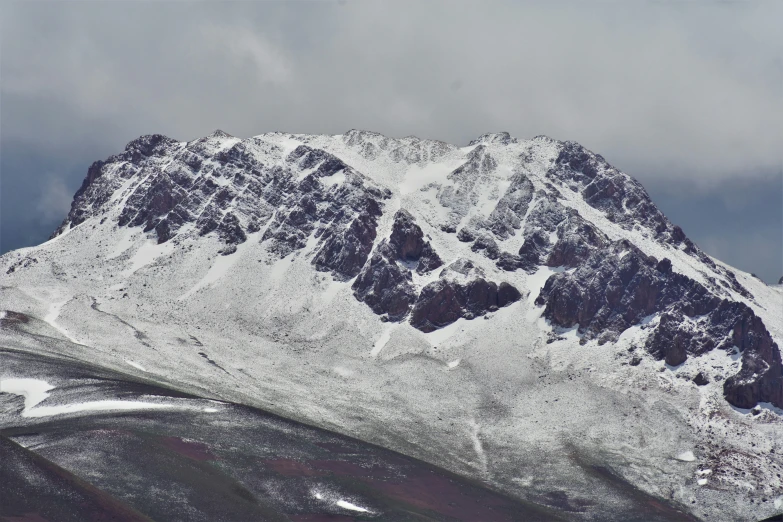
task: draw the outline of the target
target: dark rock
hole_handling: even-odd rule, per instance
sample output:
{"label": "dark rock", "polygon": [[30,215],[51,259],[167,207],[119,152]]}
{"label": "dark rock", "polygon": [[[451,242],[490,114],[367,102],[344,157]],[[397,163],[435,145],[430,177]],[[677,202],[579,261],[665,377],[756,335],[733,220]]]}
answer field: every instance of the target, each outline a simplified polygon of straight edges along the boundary
{"label": "dark rock", "polygon": [[501,239],[506,239],[514,235],[521,227],[521,223],[533,198],[534,192],[534,186],[526,175],[519,173],[512,176],[509,186],[483,225],[496,236]]}
{"label": "dark rock", "polygon": [[246,242],[247,237],[241,226],[238,218],[232,213],[228,212],[223,217],[217,229],[220,239],[229,246],[234,246]]}
{"label": "dark rock", "polygon": [[476,237],[475,232],[465,227],[462,227],[457,234],[457,239],[462,242],[469,242],[474,241]]}
{"label": "dark rock", "polygon": [[396,251],[384,240],[376,249],[369,261],[362,269],[352,286],[355,298],[369,306],[378,315],[386,314],[389,321],[400,321],[407,315],[416,297],[415,289],[412,282],[411,271],[396,262]]}
{"label": "dark rock", "polygon": [[503,270],[510,271],[514,271],[520,268],[524,268],[526,266],[523,260],[520,256],[512,254],[508,252],[502,251],[495,265]]}
{"label": "dark rock", "polygon": [[685,331],[681,330],[683,320],[682,316],[668,313],[661,314],[659,323],[648,342],[647,347],[649,352],[658,359],[664,359],[666,363],[671,366],[677,366],[683,363],[687,358],[687,354],[686,350],[689,346],[692,339],[692,335]]}
{"label": "dark rock", "polygon": [[335,278],[341,280],[347,280],[357,276],[365,263],[371,251],[376,237],[377,219],[366,213],[362,213],[352,221],[350,225],[339,232],[331,233],[323,243],[313,260],[314,264],[319,271],[331,271]]}
{"label": "dark rock", "polygon": [[490,259],[495,260],[500,257],[501,252],[496,242],[489,234],[481,233],[476,238],[470,249],[474,252],[481,252]]}
{"label": "dark rock", "polygon": [[413,216],[407,210],[402,209],[395,212],[394,221],[391,234],[389,238],[389,243],[395,250],[395,254],[397,258],[404,260],[414,261],[420,258],[425,245],[424,235],[420,227],[416,224]]}
{"label": "dark rock", "polygon": [[[761,401],[783,404],[783,376],[779,349],[761,321],[747,305],[718,298],[700,284],[680,274],[660,269],[662,263],[645,255],[630,244],[618,243],[609,248],[597,249],[574,271],[555,274],[548,279],[536,301],[540,305],[545,305],[544,316],[557,325],[567,327],[577,326],[587,340],[611,333],[615,336],[653,313],[661,313],[661,318],[646,341],[646,348],[654,357],[665,360],[668,365],[677,366],[686,360],[689,354],[698,355],[713,349],[729,349],[736,345],[743,354],[741,372],[725,380],[724,395],[728,401],[738,407],[748,408]],[[693,323],[698,317],[697,328]]]}
{"label": "dark rock", "polygon": [[548,235],[539,230],[535,230],[525,236],[525,240],[519,250],[518,254],[521,264],[521,266],[529,270],[535,270],[542,264],[544,257],[548,255],[550,248],[550,243]]}
{"label": "dark rock", "polygon": [[667,258],[662,258],[656,266],[656,270],[662,273],[666,274],[671,273],[672,269],[672,265],[671,260]]}
{"label": "dark rock", "polygon": [[[425,239],[422,231],[411,214],[402,208],[395,213],[394,220],[389,238],[378,245],[369,262],[364,265],[352,287],[356,298],[365,303],[378,315],[386,314],[387,320],[398,321],[407,315],[416,296],[409,263],[416,263],[416,273],[423,274],[442,266],[442,261],[430,244]],[[373,227],[373,240],[375,232]]]}
{"label": "dark rock", "polygon": [[508,305],[521,299],[521,295],[519,291],[513,286],[506,282],[501,282],[498,288],[497,301],[498,299],[498,307],[504,307]]}
{"label": "dark rock", "polygon": [[420,227],[416,224],[415,219],[407,210],[401,209],[395,213],[393,226],[388,242],[394,253],[395,258],[401,261],[412,262],[418,262],[416,269],[417,273],[423,274],[442,266],[442,261],[429,243],[424,240],[424,235]]}
{"label": "dark rock", "polygon": [[416,328],[427,333],[448,325],[461,318],[470,319],[481,316],[517,301],[521,298],[520,292],[513,286],[505,282],[498,285],[481,277],[477,277],[465,283],[461,283],[456,280],[445,278],[449,270],[461,273],[469,272],[475,268],[468,260],[461,260],[443,271],[439,280],[425,286],[417,299],[412,311],[410,323]]}
{"label": "dark rock", "polygon": [[698,386],[704,386],[708,384],[709,384],[710,380],[709,379],[703,372],[699,372],[693,379],[694,384]]}
{"label": "dark rock", "polygon": [[557,227],[558,239],[545,263],[549,266],[556,267],[558,266],[574,267],[579,265],[597,249],[603,248],[607,243],[607,238],[592,225],[581,218],[578,214],[573,213]]}
{"label": "dark rock", "polygon": [[428,273],[443,265],[443,261],[436,253],[428,241],[424,246],[416,269],[416,272],[421,275]]}

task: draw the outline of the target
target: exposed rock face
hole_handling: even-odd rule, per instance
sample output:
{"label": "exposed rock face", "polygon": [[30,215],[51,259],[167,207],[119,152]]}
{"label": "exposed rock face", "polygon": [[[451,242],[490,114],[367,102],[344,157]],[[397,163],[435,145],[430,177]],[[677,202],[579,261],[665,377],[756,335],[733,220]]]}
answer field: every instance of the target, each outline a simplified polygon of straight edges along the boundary
{"label": "exposed rock face", "polygon": [[521,298],[520,292],[510,284],[504,282],[499,285],[484,278],[483,273],[468,260],[460,259],[443,270],[439,280],[424,286],[414,306],[410,324],[426,333],[448,325],[461,318],[472,319],[517,301]]}
{"label": "exposed rock face", "polygon": [[399,321],[405,318],[416,297],[415,289],[413,285],[411,271],[402,264],[397,263],[395,250],[384,240],[376,249],[369,261],[362,270],[352,286],[356,299],[367,304],[377,315],[383,315],[393,321]]}
{"label": "exposed rock face", "polygon": [[549,174],[573,190],[579,191],[588,204],[605,212],[610,220],[627,227],[642,223],[662,238],[678,244],[686,238],[681,229],[672,225],[655,206],[640,183],[608,164],[602,156],[591,152],[575,142],[565,142]]}
{"label": "exposed rock face", "polygon": [[324,240],[323,245],[314,258],[313,262],[318,270],[331,271],[336,279],[347,280],[357,275],[366,261],[372,249],[376,236],[376,229],[377,221],[376,216],[364,212],[358,215],[347,227],[324,228],[322,234]]}
{"label": "exposed rock face", "polygon": [[424,240],[424,235],[421,229],[416,223],[412,215],[407,210],[398,210],[394,217],[394,222],[391,234],[389,238],[389,244],[394,250],[394,254],[397,260],[411,262],[418,262],[416,269],[417,273],[422,274],[427,273],[443,265],[442,261],[428,242]]}
{"label": "exposed rock face", "polygon": [[[269,250],[283,257],[306,246],[308,238],[313,234],[319,241],[319,250],[313,261],[318,270],[330,271],[338,279],[346,280],[356,276],[366,261],[375,240],[377,219],[382,213],[382,202],[390,193],[377,187],[338,158],[322,150],[300,145],[277,164],[268,164],[251,145],[218,131],[186,145],[160,135],[144,136],[128,144],[124,152],[91,166],[82,186],[77,193],[68,217],[56,233],[79,224],[88,216],[105,212],[112,197],[123,206],[117,224],[122,227],[141,227],[146,232],[154,230],[160,244],[169,241],[187,225],[196,229],[201,236],[214,233],[227,246],[220,252],[228,256],[251,234],[265,228],[261,240],[269,243]],[[141,181],[123,194],[122,185],[135,179]],[[283,153],[269,144],[264,144],[270,155]],[[298,178],[293,171],[307,173]]]}
{"label": "exposed rock face", "polygon": [[484,228],[488,229],[500,239],[506,239],[514,235],[521,227],[524,217],[533,198],[534,186],[527,176],[521,173],[517,173],[511,178],[509,187],[499,200],[495,208],[483,224]]}
{"label": "exposed rock face", "polygon": [[388,240],[383,240],[377,248],[369,262],[364,267],[352,286],[355,298],[365,303],[377,314],[385,316],[388,320],[399,321],[406,317],[416,297],[416,291],[412,281],[411,264],[415,264],[416,273],[424,274],[442,265],[442,261],[428,242],[424,240],[424,234],[411,214],[402,208],[395,214],[392,230]]}
{"label": "exposed rock face", "polygon": [[449,174],[447,178],[453,185],[442,186],[438,191],[437,198],[441,205],[449,210],[448,220],[441,226],[445,230],[456,230],[460,222],[479,201],[479,187],[484,183],[488,183],[498,164],[496,159],[490,154],[486,146],[482,144],[477,146],[468,154],[466,162]]}
{"label": "exposed rock face", "polygon": [[588,338],[598,338],[599,342],[613,341],[622,332],[653,314],[660,313],[660,320],[647,340],[647,351],[672,366],[680,365],[691,355],[699,355],[713,349],[730,350],[735,346],[742,352],[742,371],[725,382],[724,391],[727,400],[738,407],[751,407],[760,401],[783,406],[783,377],[779,349],[760,320],[747,305],[718,298],[700,284],[671,270],[671,261],[667,259],[659,261],[644,254],[627,242],[618,242],[610,248],[593,251],[587,259],[573,271],[556,274],[549,278],[535,303],[545,305],[544,315],[555,324],[564,327],[576,326]]}

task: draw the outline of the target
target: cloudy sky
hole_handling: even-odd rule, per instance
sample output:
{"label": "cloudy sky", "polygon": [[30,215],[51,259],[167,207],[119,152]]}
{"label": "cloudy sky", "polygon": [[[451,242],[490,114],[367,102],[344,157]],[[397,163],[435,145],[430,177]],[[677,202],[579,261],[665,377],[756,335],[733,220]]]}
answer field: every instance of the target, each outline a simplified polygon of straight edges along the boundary
{"label": "cloudy sky", "polygon": [[412,135],[463,144],[486,132],[507,131],[523,139],[541,134],[581,143],[642,182],[662,211],[709,253],[771,282],[783,275],[783,31],[783,2],[670,0],[617,2],[357,0],[226,2],[87,1],[2,1],[0,26],[0,251],[44,241],[64,217],[90,162],[121,151],[127,142],[142,134],[162,133],[181,140],[196,139],[218,128],[242,138],[274,130],[304,133],[341,133],[354,127],[394,136]]}

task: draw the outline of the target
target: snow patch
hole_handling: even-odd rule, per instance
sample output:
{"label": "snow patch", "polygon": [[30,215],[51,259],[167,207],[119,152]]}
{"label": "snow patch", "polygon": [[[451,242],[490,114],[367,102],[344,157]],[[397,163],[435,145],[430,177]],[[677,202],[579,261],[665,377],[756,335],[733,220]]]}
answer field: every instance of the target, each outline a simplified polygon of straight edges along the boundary
{"label": "snow patch", "polygon": [[144,401],[105,400],[47,406],[37,406],[48,398],[55,387],[43,380],[28,378],[10,378],[0,380],[0,393],[6,393],[23,396],[25,400],[24,408],[21,414],[22,417],[31,418],[37,418],[92,411],[123,411],[173,409],[179,408],[177,405]]}
{"label": "snow patch", "polygon": [[675,459],[683,462],[692,462],[696,460],[696,458],[692,451],[686,451],[679,454],[675,457]]}
{"label": "snow patch", "polygon": [[350,502],[341,499],[341,500],[336,501],[336,505],[341,508],[353,511],[370,513],[369,510],[356,505]]}
{"label": "snow patch", "polygon": [[387,343],[389,341],[394,325],[388,325],[382,332],[379,338],[375,343],[373,348],[370,354],[372,357],[376,357]]}
{"label": "snow patch", "polygon": [[325,185],[333,185],[344,184],[346,177],[344,169],[342,169],[331,175],[319,178],[320,181]]}
{"label": "snow patch", "polygon": [[80,344],[75,338],[71,337],[67,331],[56,323],[56,320],[59,316],[61,309],[72,299],[70,298],[60,302],[51,304],[48,312],[44,319],[44,321],[64,335],[67,339],[76,344]]}
{"label": "snow patch", "polygon": [[[233,254],[225,256],[219,255],[207,272],[196,284],[183,294],[176,299],[181,301],[186,299],[195,293],[204,288],[211,286],[225,276],[231,268],[237,261],[239,257],[239,248]],[[249,242],[247,240],[245,244]]]}
{"label": "snow patch", "polygon": [[364,513],[373,513],[373,512],[352,502],[351,502],[332,493],[327,493],[317,490],[311,490],[311,495],[317,500],[325,501],[335,506],[346,510]]}
{"label": "snow patch", "polygon": [[147,240],[136,252],[130,260],[130,267],[123,272],[123,276],[127,277],[142,268],[154,262],[159,257],[171,254],[174,248],[174,244],[170,241],[162,244],[158,244],[151,240]]}
{"label": "snow patch", "polygon": [[47,382],[42,380],[27,378],[9,378],[0,380],[0,393],[6,393],[23,396],[25,400],[24,410],[26,411],[33,408],[47,398],[50,390],[55,388]]}
{"label": "snow patch", "polygon": [[147,370],[141,365],[131,360],[125,360],[126,363],[131,366],[141,371],[147,372]]}
{"label": "snow patch", "polygon": [[176,408],[174,405],[139,401],[102,400],[82,403],[76,403],[63,405],[47,406],[25,409],[22,413],[22,417],[32,417],[37,418],[92,411],[118,411],[141,410],[170,409]]}
{"label": "snow patch", "polygon": [[335,366],[334,368],[333,366],[333,371],[338,375],[345,378],[349,378],[353,376],[354,374],[353,370],[339,366]]}

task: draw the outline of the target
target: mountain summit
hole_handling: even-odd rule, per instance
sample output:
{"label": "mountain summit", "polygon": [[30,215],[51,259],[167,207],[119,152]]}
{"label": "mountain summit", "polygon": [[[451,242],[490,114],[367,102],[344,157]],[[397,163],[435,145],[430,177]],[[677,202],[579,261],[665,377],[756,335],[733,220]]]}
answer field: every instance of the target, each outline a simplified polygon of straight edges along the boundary
{"label": "mountain summit", "polygon": [[[608,469],[621,482],[671,501],[698,517],[750,520],[758,513],[773,513],[774,495],[783,495],[781,448],[783,292],[708,256],[660,212],[639,183],[581,145],[540,136],[525,141],[503,133],[485,134],[464,147],[412,137],[397,139],[355,129],[336,136],[270,133],[243,140],[220,131],[189,143],[154,134],[131,141],[122,153],[92,164],[66,218],[47,243],[2,256],[4,308],[37,316],[75,352],[108,366],[202,389],[216,398],[241,402],[377,443],[479,479],[510,494],[601,519],[604,507],[590,509],[595,465]],[[554,484],[564,497],[545,497]]]}

